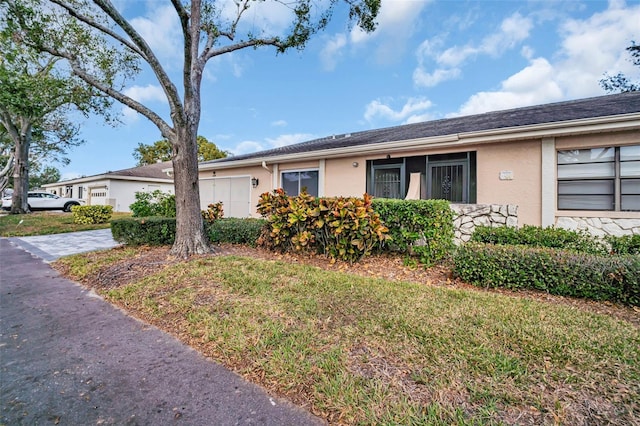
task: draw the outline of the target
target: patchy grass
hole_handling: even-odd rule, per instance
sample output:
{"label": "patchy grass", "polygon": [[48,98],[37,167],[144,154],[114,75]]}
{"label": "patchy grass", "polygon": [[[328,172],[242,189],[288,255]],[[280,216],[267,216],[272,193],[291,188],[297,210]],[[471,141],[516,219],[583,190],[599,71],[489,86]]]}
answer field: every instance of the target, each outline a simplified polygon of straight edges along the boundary
{"label": "patchy grass", "polygon": [[[5,215],[0,215],[0,237],[14,237],[55,234],[80,231],[110,228],[110,222],[99,224],[77,224],[73,222],[73,217],[72,213],[57,212],[35,212],[30,214],[16,215],[7,214]],[[131,216],[130,213],[114,213],[112,219]]]}
{"label": "patchy grass", "polygon": [[[307,408],[334,424],[634,424],[640,423],[640,329],[628,322],[566,306],[474,290],[454,289],[368,278],[283,262],[217,255],[174,264],[131,284],[103,292],[108,299],[148,321],[178,336],[185,342],[255,382]],[[66,260],[70,274],[87,266],[71,257]],[[99,253],[93,255],[92,262],[101,262]],[[87,270],[76,275],[87,277]]]}

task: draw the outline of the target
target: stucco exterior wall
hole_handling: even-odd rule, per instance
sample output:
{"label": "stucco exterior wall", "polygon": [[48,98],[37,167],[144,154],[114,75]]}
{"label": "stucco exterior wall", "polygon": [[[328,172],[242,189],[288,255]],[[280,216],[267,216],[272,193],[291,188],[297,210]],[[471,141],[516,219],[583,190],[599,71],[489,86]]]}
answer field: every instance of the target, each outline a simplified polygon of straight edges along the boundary
{"label": "stucco exterior wall", "polygon": [[518,205],[518,225],[526,224],[540,226],[541,220],[541,140],[533,140],[494,144],[477,147],[477,204],[485,204]]}
{"label": "stucco exterior wall", "polygon": [[[173,184],[151,182],[137,181],[110,180],[108,186],[106,200],[91,200],[91,204],[113,205],[112,206],[116,212],[130,212],[129,206],[135,202],[135,192],[152,192],[157,189],[171,194],[175,193]],[[92,182],[90,186],[95,186]]]}
{"label": "stucco exterior wall", "polygon": [[[337,159],[327,159],[325,163],[325,196],[331,197],[344,196],[362,197],[366,190],[366,163],[367,157],[353,157]],[[354,168],[354,162],[358,164]]]}

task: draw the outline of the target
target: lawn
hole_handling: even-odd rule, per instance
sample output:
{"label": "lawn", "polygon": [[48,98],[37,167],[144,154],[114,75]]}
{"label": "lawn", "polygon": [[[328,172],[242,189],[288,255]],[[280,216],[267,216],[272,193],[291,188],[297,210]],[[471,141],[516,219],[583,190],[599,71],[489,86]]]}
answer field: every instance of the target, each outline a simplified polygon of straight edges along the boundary
{"label": "lawn", "polygon": [[[74,223],[72,213],[58,212],[35,212],[30,214],[14,215],[6,214],[0,215],[0,237],[14,237],[55,234],[109,228],[109,223],[87,225]],[[131,213],[114,213],[112,218],[129,217]]]}
{"label": "lawn", "polygon": [[[640,328],[633,323],[561,303],[554,303],[474,289],[370,278],[293,262],[221,255],[171,262],[131,278],[129,283],[99,290],[111,302],[173,334],[202,353],[277,394],[287,398],[335,424],[469,425],[474,424],[640,424]],[[134,264],[149,265],[142,249],[123,248],[63,259],[55,265],[76,280],[91,282],[108,271],[135,271]]]}

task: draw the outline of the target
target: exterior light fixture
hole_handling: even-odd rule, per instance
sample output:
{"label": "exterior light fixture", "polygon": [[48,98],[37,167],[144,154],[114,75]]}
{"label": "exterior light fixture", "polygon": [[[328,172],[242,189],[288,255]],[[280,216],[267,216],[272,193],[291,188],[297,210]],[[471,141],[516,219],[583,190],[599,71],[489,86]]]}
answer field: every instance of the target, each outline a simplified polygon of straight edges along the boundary
{"label": "exterior light fixture", "polygon": [[356,168],[360,165],[359,164],[357,161],[354,161],[352,164],[353,167]]}
{"label": "exterior light fixture", "polygon": [[255,177],[254,176],[251,180],[251,183],[253,188],[257,188],[259,184],[259,179]]}

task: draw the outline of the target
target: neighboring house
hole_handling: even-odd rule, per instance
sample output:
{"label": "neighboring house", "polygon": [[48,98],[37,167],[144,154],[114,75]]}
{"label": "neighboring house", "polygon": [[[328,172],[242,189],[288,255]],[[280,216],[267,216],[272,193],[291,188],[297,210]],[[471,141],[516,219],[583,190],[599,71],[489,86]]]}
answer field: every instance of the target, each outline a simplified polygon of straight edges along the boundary
{"label": "neighboring house", "polygon": [[174,194],[173,178],[165,170],[171,167],[171,162],[163,162],[150,165],[115,171],[109,171],[100,175],[89,176],[43,185],[44,190],[66,197],[72,197],[84,199],[88,205],[112,205],[114,212],[130,212],[129,206],[135,202],[135,192],[151,192],[158,190]]}
{"label": "neighboring house", "polygon": [[367,191],[376,197],[399,198],[440,198],[463,204],[518,205],[518,224],[588,228],[596,233],[640,233],[640,93],[624,93],[598,97],[439,120],[332,136],[270,150],[199,163],[202,206],[222,200],[226,216],[257,216],[256,207],[260,193],[282,187],[291,195],[296,195],[304,186],[310,194],[320,196],[360,196]]}

